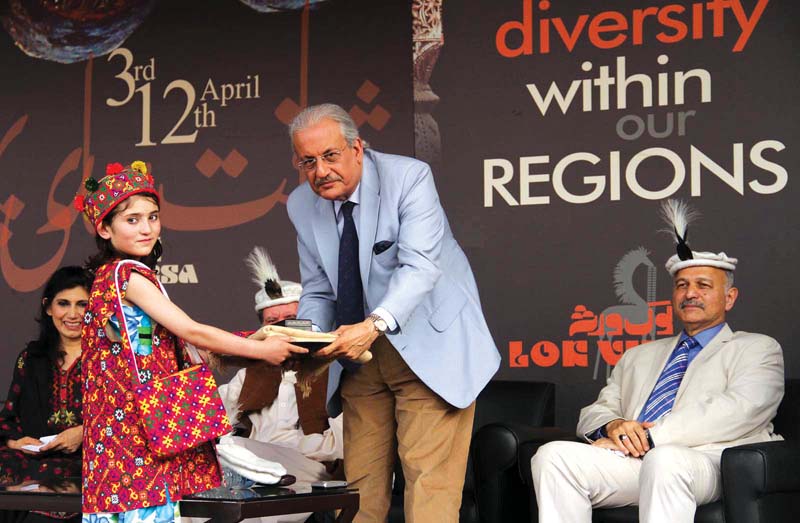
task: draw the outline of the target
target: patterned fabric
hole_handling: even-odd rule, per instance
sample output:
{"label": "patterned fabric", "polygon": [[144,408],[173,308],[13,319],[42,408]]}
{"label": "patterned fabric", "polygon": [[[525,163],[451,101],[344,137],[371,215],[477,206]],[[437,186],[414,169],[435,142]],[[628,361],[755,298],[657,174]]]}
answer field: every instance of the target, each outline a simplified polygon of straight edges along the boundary
{"label": "patterned fabric", "polygon": [[146,435],[149,440],[149,445],[159,456],[170,456],[230,432],[232,429],[221,401],[213,375],[205,364],[193,366],[163,379],[155,379],[136,388],[137,403],[142,416]]}
{"label": "patterned fabric", "polygon": [[[222,435],[232,430],[228,420],[212,374],[206,366],[194,366],[162,379],[156,379],[134,387],[139,413],[142,417],[150,447],[160,456],[171,456]],[[152,353],[152,325],[150,317],[139,307],[122,304],[123,317],[125,329],[120,329],[120,322],[116,315],[109,318],[109,323],[115,327],[114,332],[118,338],[124,330],[135,355],[146,356]]]}
{"label": "patterned fabric", "polygon": [[[40,394],[36,390],[23,391],[23,382],[29,367],[29,356],[28,351],[23,351],[17,358],[10,388],[3,408],[0,412],[0,440],[15,439],[25,436],[37,437],[53,434],[57,434],[68,428],[82,424],[81,407],[81,358],[76,359],[69,369],[61,369],[54,365],[52,371],[54,378],[48,396],[49,409],[46,413],[36,412],[20,412],[18,400],[22,394]],[[47,418],[47,434],[24,434],[22,427],[22,418],[28,416],[43,416]]]}
{"label": "patterned fabric", "polygon": [[[9,439],[18,439],[24,436],[36,437],[57,434],[82,423],[81,410],[81,359],[77,358],[69,369],[60,369],[58,365],[50,363],[43,354],[37,357],[25,349],[16,360],[11,385],[0,418],[0,474],[0,485],[16,485],[36,483],[50,487],[55,491],[71,478],[79,477],[81,468],[81,452],[68,453],[60,452],[32,455],[8,448],[4,443]],[[55,520],[64,520],[75,518],[76,514],[61,512],[33,511]],[[43,402],[31,401],[19,401],[26,397],[42,398]],[[41,426],[42,433],[31,432],[31,426]],[[37,373],[44,374],[48,377],[30,376]],[[40,408],[31,408],[38,404]]]}
{"label": "patterned fabric", "polygon": [[[135,270],[159,287],[157,276],[143,265],[125,260],[106,264],[98,269],[85,315],[82,334],[83,356],[83,417],[85,421],[83,475],[83,512],[88,514],[103,512],[123,512],[135,509],[164,505],[168,499],[177,501],[186,495],[217,487],[220,483],[220,470],[212,444],[206,444],[169,458],[160,458],[147,446],[131,388],[139,382],[133,374],[134,357],[126,337],[110,340],[106,330],[109,318],[119,312],[116,298],[117,284],[124,298],[131,272]],[[178,370],[177,349],[182,351],[182,361],[189,361],[182,341],[156,323],[153,327],[152,354],[135,357],[141,379],[145,382],[172,374]],[[115,282],[115,271],[119,264],[118,283]]]}
{"label": "patterned fabric", "polygon": [[[136,354],[142,356],[146,356],[152,353],[152,327],[150,318],[137,306],[130,306],[123,304],[123,316],[126,323],[130,344]],[[115,316],[109,317],[109,322],[114,328],[117,336],[121,336],[121,330],[119,319]],[[145,330],[148,334],[148,338],[145,340],[140,339],[140,333]]]}
{"label": "patterned fabric", "polygon": [[[46,394],[49,398],[47,412],[28,412],[20,408],[19,398],[23,395],[39,395],[40,391],[23,388],[23,382],[32,385],[33,381],[25,379],[31,368],[31,358],[28,351],[22,351],[16,361],[12,380],[4,407],[0,413],[0,455],[0,484],[18,484],[30,480],[47,480],[80,475],[80,452],[69,454],[58,452],[40,456],[33,456],[8,448],[4,443],[9,439],[18,439],[24,436],[37,437],[56,434],[82,423],[81,408],[81,362],[79,357],[69,369],[63,370],[54,365],[52,371],[55,378],[50,390]],[[45,419],[46,434],[27,434],[23,427],[28,419],[33,417]]]}
{"label": "patterned fabric", "polygon": [[77,358],[69,369],[60,368],[55,371],[51,395],[51,403],[52,413],[48,419],[48,426],[53,428],[55,434],[67,428],[80,425],[82,421],[81,410],[81,399],[80,378],[82,374],[80,358]]}
{"label": "patterned fabric", "polygon": [[700,344],[694,337],[687,337],[674,349],[654,388],[646,402],[639,417],[640,422],[654,422],[671,411],[679,388],[688,365],[688,352]]}
{"label": "patterned fabric", "polygon": [[121,513],[108,513],[84,514],[80,523],[169,523],[180,521],[179,502],[168,502],[165,504],[157,507],[141,508]]}
{"label": "patterned fabric", "polygon": [[119,203],[135,194],[147,193],[159,198],[152,175],[148,173],[146,165],[140,161],[135,161],[127,168],[118,163],[108,164],[106,170],[106,176],[97,181],[89,177],[84,184],[87,194],[86,196],[80,195],[76,196],[73,203],[76,209],[83,212],[95,228],[100,224],[105,216]]}

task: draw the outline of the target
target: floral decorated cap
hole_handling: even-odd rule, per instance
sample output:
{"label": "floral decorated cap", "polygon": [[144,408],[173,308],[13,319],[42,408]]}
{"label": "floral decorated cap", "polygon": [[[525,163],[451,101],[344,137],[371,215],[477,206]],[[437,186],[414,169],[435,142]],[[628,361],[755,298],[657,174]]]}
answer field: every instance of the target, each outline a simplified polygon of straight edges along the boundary
{"label": "floral decorated cap", "polygon": [[74,207],[79,211],[83,212],[96,230],[111,210],[124,200],[136,194],[147,193],[160,200],[159,196],[155,188],[155,182],[145,163],[141,161],[134,161],[130,166],[126,167],[119,163],[108,164],[106,168],[106,175],[98,181],[91,177],[87,178],[84,183],[86,194],[78,194],[73,201]]}

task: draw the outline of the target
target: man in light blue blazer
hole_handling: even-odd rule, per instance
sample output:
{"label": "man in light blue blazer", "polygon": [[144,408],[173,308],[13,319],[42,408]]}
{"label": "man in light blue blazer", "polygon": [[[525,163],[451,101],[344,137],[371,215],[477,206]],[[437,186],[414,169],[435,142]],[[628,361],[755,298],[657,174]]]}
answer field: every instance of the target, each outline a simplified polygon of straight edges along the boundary
{"label": "man in light blue blazer", "polygon": [[[316,354],[321,357],[336,358],[329,377],[329,409],[332,415],[344,411],[345,473],[350,484],[361,491],[361,508],[355,522],[385,522],[389,506],[395,448],[400,456],[406,481],[405,512],[407,523],[457,522],[476,397],[495,373],[501,360],[481,311],[477,287],[467,259],[452,234],[437,193],[429,165],[414,159],[367,150],[351,117],[339,106],[325,104],[306,108],[290,125],[295,165],[309,181],[294,190],[288,199],[288,212],[297,232],[303,292],[297,317],[310,319],[324,331],[335,330],[339,339]],[[362,366],[354,362],[370,347],[374,358]]]}

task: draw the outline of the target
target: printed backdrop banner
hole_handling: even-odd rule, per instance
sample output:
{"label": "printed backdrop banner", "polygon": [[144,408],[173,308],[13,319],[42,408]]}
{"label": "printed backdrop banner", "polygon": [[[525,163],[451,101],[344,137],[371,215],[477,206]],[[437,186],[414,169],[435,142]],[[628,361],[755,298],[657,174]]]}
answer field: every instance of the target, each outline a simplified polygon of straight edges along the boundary
{"label": "printed backdrop banner", "polygon": [[351,112],[364,136],[378,148],[413,155],[413,114],[411,76],[411,9],[409,1],[332,0],[312,2],[307,9],[304,1],[117,1],[106,11],[82,11],[83,2],[60,4],[13,1],[1,15],[0,58],[4,73],[0,94],[0,296],[3,309],[2,369],[0,383],[4,395],[16,355],[38,331],[34,322],[43,283],[58,265],[80,264],[97,249],[87,228],[70,203],[86,175],[100,179],[108,162],[148,161],[161,193],[164,254],[159,270],[171,298],[197,320],[233,330],[258,326],[253,297],[257,289],[242,261],[256,244],[269,248],[283,278],[299,281],[295,235],[285,209],[286,197],[300,182],[292,163],[286,123],[305,105],[333,100]]}
{"label": "printed backdrop banner", "polygon": [[473,264],[488,322],[504,360],[497,378],[557,382],[557,422],[573,427],[580,407],[592,401],[622,352],[648,340],[677,334],[678,322],[670,304],[671,280],[662,265],[675,249],[656,213],[662,199],[677,198],[689,201],[703,216],[691,228],[690,245],[697,250],[724,251],[741,260],[735,276],[742,294],[728,320],[734,329],[768,333],[784,347],[788,376],[800,376],[800,359],[792,343],[796,330],[791,315],[800,284],[793,275],[798,255],[798,143],[800,114],[796,93],[800,78],[796,55],[800,39],[798,3],[788,0],[679,1],[491,0],[463,2],[449,0],[429,4],[441,18],[437,49],[416,61],[417,69],[432,70],[426,85],[417,87],[417,132],[418,148],[436,163],[436,182],[455,233]]}
{"label": "printed backdrop banner", "polygon": [[670,302],[671,281],[662,265],[675,249],[656,213],[660,202],[671,197],[687,200],[703,214],[691,230],[690,243],[695,249],[723,251],[742,260],[735,276],[742,293],[729,321],[735,329],[769,333],[783,344],[789,377],[800,376],[800,359],[793,349],[792,302],[800,287],[791,269],[798,254],[797,168],[800,113],[796,101],[800,8],[791,0],[673,1],[508,0],[318,1],[129,1],[102,15],[61,9],[27,11],[18,0],[1,14],[6,42],[0,49],[7,73],[0,91],[0,295],[4,308],[6,372],[0,375],[0,387],[7,383],[14,354],[36,333],[33,319],[44,279],[59,265],[82,262],[93,250],[92,237],[68,205],[83,176],[102,174],[106,162],[150,161],[162,192],[165,254],[159,270],[172,298],[198,320],[231,329],[254,325],[253,286],[241,261],[255,244],[268,246],[285,279],[298,279],[295,238],[285,211],[286,196],[300,182],[293,166],[284,124],[304,105],[333,100],[349,110],[374,148],[430,161],[451,226],[473,265],[486,317],[504,360],[497,379],[557,382],[557,424],[573,427],[580,407],[592,401],[622,353],[650,340],[675,335],[679,326]]}

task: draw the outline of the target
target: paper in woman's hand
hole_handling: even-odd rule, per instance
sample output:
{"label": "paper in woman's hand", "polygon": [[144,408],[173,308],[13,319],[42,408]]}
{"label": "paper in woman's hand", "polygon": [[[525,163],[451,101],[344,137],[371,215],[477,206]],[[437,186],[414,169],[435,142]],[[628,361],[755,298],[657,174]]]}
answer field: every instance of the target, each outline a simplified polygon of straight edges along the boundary
{"label": "paper in woman's hand", "polygon": [[33,452],[40,452],[40,449],[45,446],[57,437],[57,435],[51,435],[47,436],[44,436],[38,439],[42,442],[42,445],[24,445],[19,448]]}

